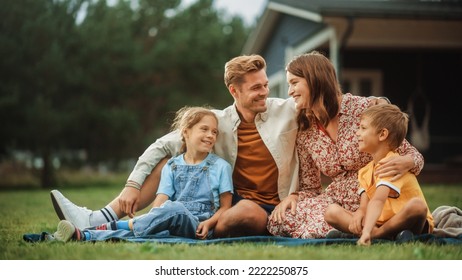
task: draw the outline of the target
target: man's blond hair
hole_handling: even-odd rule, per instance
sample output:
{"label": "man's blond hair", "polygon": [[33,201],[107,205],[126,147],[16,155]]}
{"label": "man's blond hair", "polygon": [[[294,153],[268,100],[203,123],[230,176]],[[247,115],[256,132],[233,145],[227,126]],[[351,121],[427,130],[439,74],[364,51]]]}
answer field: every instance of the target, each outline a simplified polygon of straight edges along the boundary
{"label": "man's blond hair", "polygon": [[227,88],[232,84],[236,86],[240,86],[241,84],[245,82],[244,77],[247,73],[259,71],[266,68],[266,63],[263,57],[259,55],[244,55],[233,58],[225,64],[224,79],[225,84]]}

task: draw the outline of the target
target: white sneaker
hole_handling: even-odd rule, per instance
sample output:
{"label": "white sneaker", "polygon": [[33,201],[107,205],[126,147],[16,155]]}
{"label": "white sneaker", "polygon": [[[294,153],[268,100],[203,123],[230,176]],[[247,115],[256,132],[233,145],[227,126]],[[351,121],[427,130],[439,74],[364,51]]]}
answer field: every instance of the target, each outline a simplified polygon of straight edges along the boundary
{"label": "white sneaker", "polygon": [[57,190],[52,190],[50,194],[53,205],[56,213],[61,220],[66,220],[70,222],[78,228],[81,229],[90,228],[90,215],[94,212],[84,207],[80,207],[71,202],[71,201],[62,195],[62,193]]}
{"label": "white sneaker", "polygon": [[68,242],[73,236],[76,230],[75,226],[70,222],[65,220],[61,220],[63,221],[60,221],[57,227],[57,231],[53,234],[53,236],[56,240],[64,242]]}

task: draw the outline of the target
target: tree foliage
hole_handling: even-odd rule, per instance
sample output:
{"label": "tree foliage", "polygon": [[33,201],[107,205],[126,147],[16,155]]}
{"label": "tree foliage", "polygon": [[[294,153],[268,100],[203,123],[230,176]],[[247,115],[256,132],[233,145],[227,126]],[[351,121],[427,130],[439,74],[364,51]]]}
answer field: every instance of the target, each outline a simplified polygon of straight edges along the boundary
{"label": "tree foliage", "polygon": [[[182,10],[180,0],[156,0],[120,1],[109,7],[105,1],[65,0],[0,0],[2,7],[0,14],[0,67],[1,71],[0,96],[0,116],[3,125],[0,130],[0,153],[5,155],[12,150],[27,150],[44,160],[42,184],[46,186],[54,183],[51,162],[51,158],[63,151],[76,150],[86,150],[89,163],[110,162],[116,166],[120,160],[137,157],[150,143],[167,131],[170,114],[185,105],[199,105],[208,104],[218,108],[228,105],[232,100],[223,84],[223,67],[225,62],[239,53],[248,32],[241,19],[236,17],[226,22],[212,6],[213,0],[201,0]],[[77,21],[83,10],[85,15],[82,21]]]}

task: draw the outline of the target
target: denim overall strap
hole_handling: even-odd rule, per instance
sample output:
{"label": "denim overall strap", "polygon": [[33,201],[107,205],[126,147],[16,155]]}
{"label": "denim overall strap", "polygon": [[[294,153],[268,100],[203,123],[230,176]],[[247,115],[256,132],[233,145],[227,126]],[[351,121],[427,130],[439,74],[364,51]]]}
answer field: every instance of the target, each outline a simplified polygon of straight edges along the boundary
{"label": "denim overall strap", "polygon": [[213,157],[208,157],[211,159],[206,159],[205,164],[193,165],[181,165],[173,164],[171,165],[174,181],[175,194],[172,198],[172,201],[177,201],[182,203],[194,216],[198,216],[201,221],[207,219],[214,213],[213,193],[210,185],[209,174],[209,167],[217,160]]}
{"label": "denim overall strap", "polygon": [[218,156],[214,154],[209,154],[209,155],[206,159],[207,173],[207,177],[208,185],[210,192],[210,198],[212,209],[212,210],[216,211],[215,206],[214,196],[213,192],[212,185],[210,178],[210,173],[209,168],[214,165],[218,158]]}

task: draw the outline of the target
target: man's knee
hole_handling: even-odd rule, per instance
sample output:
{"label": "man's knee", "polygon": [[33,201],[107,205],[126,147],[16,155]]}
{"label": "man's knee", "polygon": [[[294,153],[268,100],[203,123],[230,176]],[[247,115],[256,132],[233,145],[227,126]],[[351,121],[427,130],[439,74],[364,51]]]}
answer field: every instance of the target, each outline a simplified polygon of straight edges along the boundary
{"label": "man's knee", "polygon": [[236,213],[243,223],[251,225],[256,224],[260,224],[264,223],[266,228],[266,224],[268,216],[265,210],[262,208],[256,203],[252,201],[248,200],[241,200],[234,206],[236,211]]}
{"label": "man's knee", "polygon": [[238,236],[262,234],[266,234],[266,229],[268,214],[258,204],[249,200],[241,200],[235,205],[220,215],[220,217],[215,228],[215,233],[216,237],[233,236]]}

